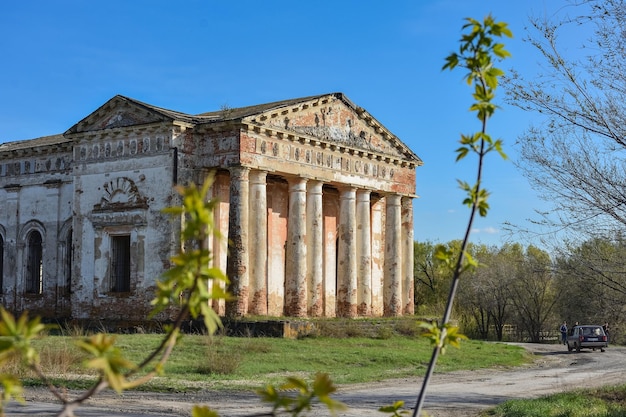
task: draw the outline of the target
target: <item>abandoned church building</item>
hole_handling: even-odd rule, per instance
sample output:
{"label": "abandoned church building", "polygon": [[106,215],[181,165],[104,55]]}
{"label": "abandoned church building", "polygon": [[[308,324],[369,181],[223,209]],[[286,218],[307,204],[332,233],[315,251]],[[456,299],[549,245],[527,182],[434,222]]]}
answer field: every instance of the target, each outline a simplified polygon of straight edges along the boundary
{"label": "abandoned church building", "polygon": [[236,302],[226,304],[222,301],[212,306],[219,314],[234,317],[250,315],[300,317],[338,317],[399,316],[413,313],[413,205],[416,168],[422,164],[420,158],[364,109],[355,105],[341,92],[193,115],[161,108],[117,95],[62,134],[0,144],[0,301],[10,312],[28,311],[48,319],[145,320],[150,310],[156,282],[170,266],[170,257],[178,251],[180,226],[161,210],[181,202],[173,185],[201,184],[211,171],[215,178],[210,192],[219,202],[214,213],[216,225],[226,239],[209,241],[214,263],[227,273]]}

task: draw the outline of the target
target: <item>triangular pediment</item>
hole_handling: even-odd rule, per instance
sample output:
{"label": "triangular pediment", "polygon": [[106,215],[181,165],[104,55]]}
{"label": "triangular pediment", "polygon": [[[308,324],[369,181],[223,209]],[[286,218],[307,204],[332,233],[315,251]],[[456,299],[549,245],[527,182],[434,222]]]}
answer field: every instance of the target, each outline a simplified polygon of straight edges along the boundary
{"label": "triangular pediment", "polygon": [[244,121],[253,124],[309,137],[313,137],[325,142],[335,143],[339,145],[374,153],[386,155],[421,165],[421,159],[393,134],[381,124],[364,109],[355,105],[341,93],[334,93],[325,95],[305,98],[276,103],[274,107],[262,109],[260,112],[243,117]]}
{"label": "triangular pediment", "polygon": [[175,120],[184,120],[190,118],[187,115],[160,108],[143,103],[123,96],[117,95],[69,129],[65,134],[72,134],[98,131],[163,122],[171,122]]}

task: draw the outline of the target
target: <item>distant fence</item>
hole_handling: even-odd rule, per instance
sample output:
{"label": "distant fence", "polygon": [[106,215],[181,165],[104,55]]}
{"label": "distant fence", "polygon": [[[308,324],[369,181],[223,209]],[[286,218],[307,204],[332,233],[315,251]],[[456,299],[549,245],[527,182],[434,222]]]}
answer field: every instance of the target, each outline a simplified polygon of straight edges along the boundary
{"label": "distant fence", "polygon": [[[503,328],[503,335],[507,340],[519,342],[530,342],[532,339],[526,332],[521,330],[515,325],[505,325]],[[541,331],[539,334],[539,341],[542,343],[557,343],[560,339],[560,332],[555,330],[549,331]],[[490,331],[495,335],[495,326],[490,326]]]}

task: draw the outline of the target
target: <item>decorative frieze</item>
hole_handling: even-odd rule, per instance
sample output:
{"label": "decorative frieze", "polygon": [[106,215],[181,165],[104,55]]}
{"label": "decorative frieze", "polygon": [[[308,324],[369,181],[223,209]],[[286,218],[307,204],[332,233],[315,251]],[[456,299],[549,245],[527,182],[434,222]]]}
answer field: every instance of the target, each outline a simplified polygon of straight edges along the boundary
{"label": "decorative frieze", "polygon": [[[314,149],[310,149],[310,143],[303,145],[297,143],[282,143],[277,140],[258,138],[256,141],[256,152],[261,155],[273,158],[278,158],[287,162],[295,162],[340,171],[349,174],[356,174],[378,179],[393,180],[395,172],[393,167],[388,166],[388,163],[393,163],[393,161],[384,161],[377,163],[380,159],[371,154],[365,155],[361,152],[343,152],[334,146],[325,147],[318,144],[319,150]],[[364,155],[367,160],[363,160]]]}
{"label": "decorative frieze", "polygon": [[103,137],[95,136],[82,141],[81,144],[75,147],[75,159],[82,161],[106,160],[133,157],[140,155],[144,155],[162,152],[168,148],[167,144],[167,140],[164,135],[148,136],[136,136],[130,135],[126,137],[117,138],[110,135]]}
{"label": "decorative frieze", "polygon": [[68,171],[71,167],[71,163],[68,157],[56,154],[45,158],[34,159],[14,160],[4,164],[0,164],[0,177],[13,177],[32,174],[61,172]]}

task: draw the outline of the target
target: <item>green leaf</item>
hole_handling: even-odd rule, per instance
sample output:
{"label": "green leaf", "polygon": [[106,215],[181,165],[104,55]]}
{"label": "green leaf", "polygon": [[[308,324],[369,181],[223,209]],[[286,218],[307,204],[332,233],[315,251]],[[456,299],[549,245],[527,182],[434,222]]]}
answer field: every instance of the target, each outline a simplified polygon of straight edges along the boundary
{"label": "green leaf", "polygon": [[209,407],[205,406],[194,405],[192,409],[192,414],[191,412],[192,417],[219,417],[219,414],[215,411],[211,410]]}
{"label": "green leaf", "polygon": [[101,375],[115,391],[119,393],[130,385],[124,375],[126,371],[136,369],[135,365],[123,357],[121,351],[115,347],[115,337],[99,333],[83,340],[77,341],[77,346],[92,357],[84,362],[87,368],[98,370]]}
{"label": "green leaf", "polygon": [[457,161],[458,161],[466,157],[469,153],[470,149],[466,147],[461,147],[456,150],[457,155],[456,160]]}
{"label": "green leaf", "polygon": [[397,417],[410,414],[411,413],[407,410],[401,410],[404,405],[404,401],[396,401],[394,404],[387,406],[380,407],[377,411],[385,413],[391,413],[392,417]]}

